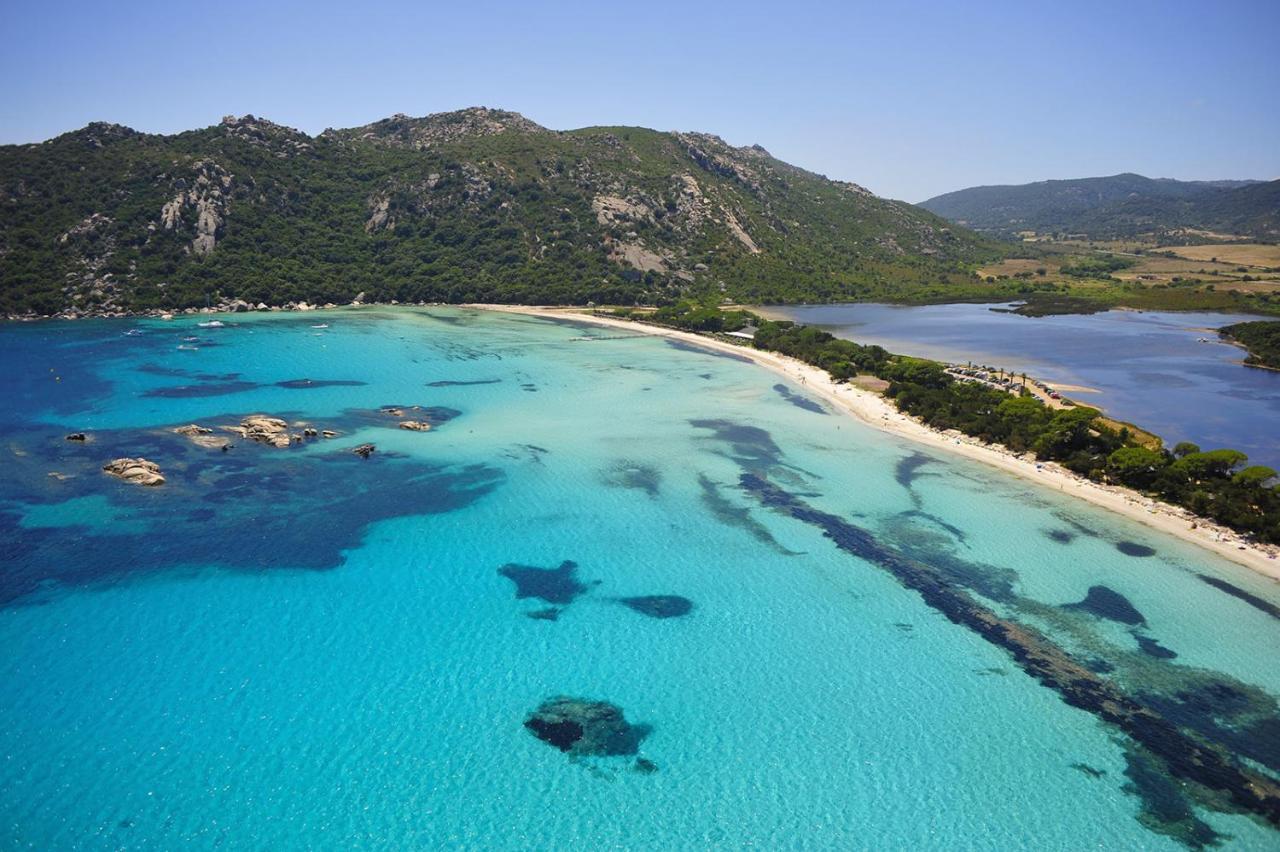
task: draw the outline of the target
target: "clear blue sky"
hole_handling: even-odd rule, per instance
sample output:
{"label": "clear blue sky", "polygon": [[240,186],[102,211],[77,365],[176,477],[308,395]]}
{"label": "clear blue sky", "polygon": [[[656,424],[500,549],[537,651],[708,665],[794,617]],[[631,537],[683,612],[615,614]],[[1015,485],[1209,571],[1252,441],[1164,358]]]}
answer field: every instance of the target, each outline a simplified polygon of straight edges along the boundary
{"label": "clear blue sky", "polygon": [[362,124],[398,112],[419,115],[474,105],[509,108],[557,130],[601,123],[716,132],[734,144],[758,143],[792,163],[911,202],[970,185],[1133,172],[1180,179],[1280,178],[1280,0],[1196,2],[967,2],[732,3],[345,3],[33,2],[0,1],[0,143],[39,141],[99,119],[164,133],[214,124],[225,114],[253,113],[309,132]]}

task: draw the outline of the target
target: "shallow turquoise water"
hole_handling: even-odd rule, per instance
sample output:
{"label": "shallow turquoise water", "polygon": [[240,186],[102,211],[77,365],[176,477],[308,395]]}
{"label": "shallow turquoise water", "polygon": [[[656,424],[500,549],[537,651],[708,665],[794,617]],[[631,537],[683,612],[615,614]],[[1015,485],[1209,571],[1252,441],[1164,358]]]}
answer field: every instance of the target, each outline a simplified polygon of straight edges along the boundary
{"label": "shallow turquoise water", "polygon": [[[193,321],[27,325],[0,329],[6,408],[0,416],[11,474],[0,483],[0,649],[0,835],[7,845],[43,848],[399,846],[493,848],[1185,848],[1188,834],[1246,849],[1276,848],[1280,835],[1263,821],[1159,794],[1164,772],[1137,783],[1133,744],[1119,731],[1024,674],[1008,653],[940,613],[874,561],[836,548],[819,527],[766,508],[741,483],[750,470],[952,577],[998,614],[1039,628],[1081,659],[1105,660],[1115,683],[1154,702],[1210,697],[1209,682],[1247,695],[1207,711],[1242,738],[1231,753],[1275,776],[1265,734],[1278,730],[1280,620],[1257,605],[1280,603],[1275,585],[1198,550],[994,471],[934,455],[846,419],[796,406],[774,387],[779,378],[755,366],[609,330],[478,312],[373,310],[241,318],[224,329],[197,329]],[[652,729],[639,750],[659,771],[639,774],[628,756],[572,759],[532,736],[522,722],[545,698],[562,694],[609,701]],[[240,443],[227,454],[196,448],[163,430],[189,421],[214,426],[260,411],[338,429],[340,437],[283,450]],[[501,565],[555,566],[572,559],[587,590],[550,621],[526,617],[547,603],[518,598]],[[158,461],[170,480],[159,490],[126,486],[97,472],[103,460],[131,452]],[[1122,594],[1146,621],[1139,627],[1060,606],[1083,600],[1092,585]],[[378,407],[419,404],[457,413],[428,434],[401,431]],[[658,620],[627,608],[618,598],[661,594],[692,600],[690,614]],[[1170,660],[1141,651],[1139,637],[1178,655]],[[367,440],[379,449],[365,462],[346,451]],[[1155,549],[1149,557],[1122,554],[1119,541]],[[1229,584],[1252,602],[1205,583],[1200,574]],[[366,383],[277,387],[302,379]],[[63,441],[70,430],[90,432],[85,446]],[[197,351],[177,350],[184,336],[200,336]]]}

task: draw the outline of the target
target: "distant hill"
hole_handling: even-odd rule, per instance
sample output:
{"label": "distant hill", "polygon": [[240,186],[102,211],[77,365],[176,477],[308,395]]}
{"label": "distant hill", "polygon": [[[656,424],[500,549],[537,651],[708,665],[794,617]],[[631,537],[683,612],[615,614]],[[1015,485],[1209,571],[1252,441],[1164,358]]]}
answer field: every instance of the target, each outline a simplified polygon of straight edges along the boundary
{"label": "distant hill", "polygon": [[975,187],[941,195],[925,201],[919,206],[954,222],[987,233],[1008,237],[1026,229],[1042,234],[1081,234],[1098,239],[1133,236],[1143,234],[1165,234],[1192,229],[1240,235],[1266,241],[1280,240],[1280,181],[1220,181],[1192,182],[1150,178],[1128,173],[1107,177],[1046,181],[1020,185]]}
{"label": "distant hill", "polygon": [[257,303],[376,301],[450,301],[653,303],[693,292],[753,301],[819,300],[972,283],[974,265],[1002,254],[999,245],[904,202],[881,199],[856,184],[834,181],[782,162],[758,146],[732,147],[716,136],[616,126],[555,132],[511,111],[475,108],[418,118],[399,115],[359,128],[327,131],[314,137],[251,115],[173,136],[151,135],[100,122],[43,143],[0,147],[0,313],[96,312],[205,305],[235,298]]}

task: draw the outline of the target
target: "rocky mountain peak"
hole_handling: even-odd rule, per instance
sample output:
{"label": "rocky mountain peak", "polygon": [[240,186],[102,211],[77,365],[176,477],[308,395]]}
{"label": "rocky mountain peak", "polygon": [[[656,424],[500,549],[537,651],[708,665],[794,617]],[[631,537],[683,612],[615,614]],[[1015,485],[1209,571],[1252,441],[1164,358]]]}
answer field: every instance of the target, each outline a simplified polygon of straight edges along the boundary
{"label": "rocky mountain peak", "polygon": [[220,124],[226,135],[256,145],[275,148],[279,157],[308,150],[312,147],[310,137],[301,131],[249,114],[238,118],[232,115],[224,116]]}
{"label": "rocky mountain peak", "polygon": [[87,125],[82,129],[65,134],[57,139],[72,139],[82,142],[90,148],[100,148],[117,141],[143,135],[137,131],[121,124],[99,121],[95,121]]}
{"label": "rocky mountain peak", "polygon": [[137,135],[138,131],[121,124],[109,122],[98,121],[89,123],[84,129],[84,132],[104,136],[114,136],[121,137]]}
{"label": "rocky mountain peak", "polygon": [[469,138],[490,136],[508,132],[531,133],[552,133],[548,129],[515,112],[485,107],[471,107],[455,111],[432,114],[417,118],[398,113],[388,118],[358,128],[325,132],[339,137],[371,141],[391,146],[424,149]]}
{"label": "rocky mountain peak", "polygon": [[244,130],[248,129],[266,132],[276,132],[294,135],[306,135],[299,130],[275,123],[265,118],[257,117],[252,114],[246,114],[240,117],[232,115],[225,115],[220,122],[222,127],[234,130]]}

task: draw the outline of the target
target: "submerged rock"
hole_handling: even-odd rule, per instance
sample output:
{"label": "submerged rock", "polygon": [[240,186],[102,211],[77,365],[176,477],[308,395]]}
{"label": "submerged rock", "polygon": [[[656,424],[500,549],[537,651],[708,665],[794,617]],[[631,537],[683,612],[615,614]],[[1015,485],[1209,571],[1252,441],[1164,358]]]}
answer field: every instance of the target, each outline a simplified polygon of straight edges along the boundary
{"label": "submerged rock", "polygon": [[674,595],[653,595],[622,598],[618,601],[636,612],[654,618],[663,619],[684,616],[693,610],[693,602],[686,598]]}
{"label": "submerged rock", "polygon": [[533,611],[526,613],[526,616],[531,619],[537,620],[554,621],[558,620],[561,610],[555,607],[551,607]]}
{"label": "submerged rock", "polygon": [[558,696],[546,701],[526,719],[523,726],[539,739],[567,754],[601,756],[628,756],[637,754],[640,744],[650,731],[648,725],[633,725],[627,722],[622,709],[608,702]]}
{"label": "submerged rock", "polygon": [[608,485],[615,487],[642,490],[652,497],[658,497],[661,483],[661,473],[654,467],[638,462],[623,459],[617,461],[601,473],[602,480]]}
{"label": "submerged rock", "polygon": [[435,388],[442,387],[468,386],[500,383],[503,379],[497,378],[474,380],[441,380],[426,383],[426,387],[431,387]]}
{"label": "submerged rock", "polygon": [[498,569],[498,573],[516,584],[516,599],[537,598],[549,604],[562,605],[570,604],[580,595],[589,590],[590,586],[580,582],[577,577],[577,564],[570,560],[565,560],[557,568],[543,568],[510,563]]}
{"label": "submerged rock", "polygon": [[72,433],[65,436],[65,441],[85,442],[87,439],[86,433]]}
{"label": "submerged rock", "polygon": [[1106,660],[1099,657],[1090,657],[1083,659],[1082,664],[1088,670],[1096,674],[1108,674],[1115,671],[1115,666]]}
{"label": "submerged rock", "polygon": [[1098,617],[1130,625],[1140,625],[1145,623],[1145,618],[1124,596],[1105,586],[1096,585],[1090,587],[1084,599],[1075,603],[1063,605],[1062,609],[1086,611]]}
{"label": "submerged rock", "polygon": [[1077,762],[1069,765],[1072,768],[1091,778],[1097,779],[1106,776],[1107,772],[1104,770],[1096,768],[1081,762]]}
{"label": "submerged rock", "polygon": [[350,380],[328,380],[296,379],[274,383],[276,387],[288,389],[314,389],[338,386],[365,386],[367,382]]}
{"label": "submerged rock", "polygon": [[367,459],[376,449],[375,445],[369,443],[365,443],[353,448],[352,452],[364,459]]}
{"label": "submerged rock", "polygon": [[1134,637],[1137,642],[1139,647],[1142,652],[1154,658],[1168,660],[1177,658],[1177,653],[1162,645],[1159,641],[1152,638],[1135,633]]}
{"label": "submerged rock", "polygon": [[1127,794],[1136,798],[1139,806],[1138,821],[1150,831],[1175,839],[1188,849],[1202,849],[1219,846],[1227,839],[1197,815],[1192,793],[1184,782],[1164,771],[1162,766],[1140,747],[1128,746],[1124,750],[1126,782],[1120,788]]}
{"label": "submerged rock", "polygon": [[424,406],[416,405],[385,405],[376,410],[376,415],[401,420],[398,427],[416,431],[428,431],[459,416],[461,412],[455,409],[439,406]]}
{"label": "submerged rock", "polygon": [[143,458],[118,458],[103,466],[103,471],[130,483],[145,486],[158,486],[164,484],[165,480],[157,464]]}
{"label": "submerged rock", "polygon": [[1280,619],[1280,608],[1263,599],[1221,579],[1204,574],[1196,575],[1205,583],[1225,593],[1242,601],[1258,610],[1267,614],[1274,618]]}
{"label": "submerged rock", "polygon": [[1131,541],[1123,540],[1115,543],[1116,549],[1126,555],[1142,558],[1153,556],[1156,552],[1154,548]]}
{"label": "submerged rock", "polygon": [[794,392],[785,383],[774,384],[773,388],[782,398],[799,408],[816,413],[826,415],[828,412],[817,402],[805,396]]}

